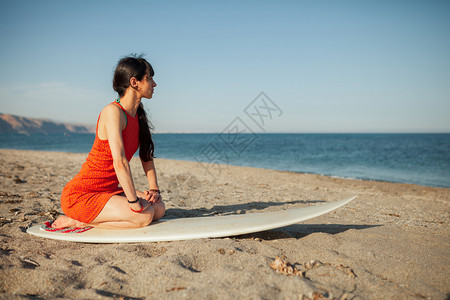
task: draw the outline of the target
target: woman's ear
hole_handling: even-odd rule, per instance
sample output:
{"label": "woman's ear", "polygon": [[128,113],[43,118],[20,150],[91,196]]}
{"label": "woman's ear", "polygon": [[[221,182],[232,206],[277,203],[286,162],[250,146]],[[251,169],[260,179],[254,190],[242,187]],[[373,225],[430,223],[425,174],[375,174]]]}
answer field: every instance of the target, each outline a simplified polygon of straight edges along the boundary
{"label": "woman's ear", "polygon": [[130,86],[134,88],[138,87],[137,86],[137,79],[134,77],[133,76],[130,80]]}

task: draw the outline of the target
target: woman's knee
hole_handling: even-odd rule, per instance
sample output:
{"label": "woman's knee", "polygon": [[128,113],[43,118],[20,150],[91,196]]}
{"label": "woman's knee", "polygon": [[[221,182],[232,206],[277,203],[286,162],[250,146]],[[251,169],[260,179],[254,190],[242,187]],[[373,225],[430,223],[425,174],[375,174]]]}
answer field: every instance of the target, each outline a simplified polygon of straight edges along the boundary
{"label": "woman's knee", "polygon": [[159,203],[155,204],[154,209],[154,214],[153,221],[155,221],[160,219],[164,216],[165,212],[165,205],[163,201],[162,201]]}
{"label": "woman's knee", "polygon": [[154,205],[155,206],[150,206],[145,210],[133,218],[132,222],[139,228],[148,226],[152,221],[156,221],[163,217],[165,213],[165,205],[163,201],[161,201],[161,202]]}
{"label": "woman's knee", "polygon": [[151,208],[149,208],[144,211],[138,214],[138,216],[135,216],[132,221],[136,226],[137,227],[139,228],[148,226],[153,220],[154,216],[154,210]]}

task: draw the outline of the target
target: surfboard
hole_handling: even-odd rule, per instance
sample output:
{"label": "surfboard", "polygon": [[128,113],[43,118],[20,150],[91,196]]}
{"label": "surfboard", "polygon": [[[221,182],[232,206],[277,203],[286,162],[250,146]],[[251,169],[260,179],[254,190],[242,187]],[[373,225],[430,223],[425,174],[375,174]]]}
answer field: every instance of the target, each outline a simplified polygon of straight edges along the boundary
{"label": "surfboard", "polygon": [[295,224],[330,212],[346,204],[356,198],[355,196],[349,198],[334,202],[319,205],[269,212],[242,214],[235,215],[164,219],[155,222],[144,228],[115,230],[110,229],[92,228],[88,230],[80,232],[75,230],[70,233],[52,232],[44,230],[42,225],[37,225],[27,229],[27,233],[37,236],[46,238],[76,242],[93,243],[130,243],[172,241],[205,238],[213,238],[233,236],[257,232],[279,228]]}

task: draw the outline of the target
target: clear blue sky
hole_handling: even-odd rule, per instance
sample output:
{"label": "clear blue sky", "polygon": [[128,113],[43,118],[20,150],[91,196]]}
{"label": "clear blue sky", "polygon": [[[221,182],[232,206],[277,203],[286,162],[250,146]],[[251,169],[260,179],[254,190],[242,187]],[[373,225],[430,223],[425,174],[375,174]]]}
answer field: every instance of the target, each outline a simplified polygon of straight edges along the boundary
{"label": "clear blue sky", "polygon": [[145,101],[145,106],[158,132],[221,132],[236,116],[248,123],[243,109],[263,90],[284,113],[266,124],[266,132],[450,132],[450,1],[345,1],[49,1],[1,0],[0,5],[0,74],[1,112],[70,122],[95,123],[100,109],[116,97],[111,85],[113,69],[119,58],[131,53],[144,53],[156,71],[155,80],[158,85],[153,99]]}

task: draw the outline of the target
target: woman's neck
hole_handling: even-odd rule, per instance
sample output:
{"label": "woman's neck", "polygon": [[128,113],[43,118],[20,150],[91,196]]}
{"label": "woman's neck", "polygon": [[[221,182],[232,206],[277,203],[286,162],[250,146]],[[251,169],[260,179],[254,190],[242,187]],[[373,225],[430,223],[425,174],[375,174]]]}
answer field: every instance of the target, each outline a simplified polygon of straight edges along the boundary
{"label": "woman's neck", "polygon": [[141,102],[141,99],[130,93],[125,93],[125,95],[124,96],[120,98],[120,103],[122,107],[126,110],[128,114],[134,117],[135,115],[136,117],[137,110]]}

